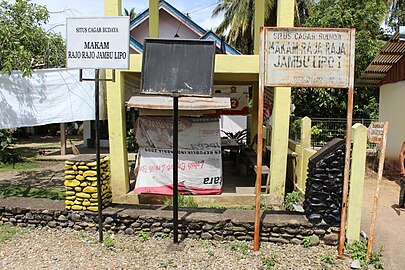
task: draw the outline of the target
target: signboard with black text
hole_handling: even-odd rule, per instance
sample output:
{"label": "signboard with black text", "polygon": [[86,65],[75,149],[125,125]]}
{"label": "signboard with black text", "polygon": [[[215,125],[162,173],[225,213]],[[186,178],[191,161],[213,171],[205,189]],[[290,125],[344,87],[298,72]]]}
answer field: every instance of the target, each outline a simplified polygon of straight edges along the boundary
{"label": "signboard with black text", "polygon": [[354,35],[354,29],[304,28],[280,28],[266,27],[264,35],[264,67],[265,73],[264,82],[266,86],[308,87],[321,87],[348,88],[351,80],[350,75],[350,69],[355,69],[353,64],[355,42]]}
{"label": "signboard with black text", "polygon": [[66,37],[66,63],[68,68],[91,69],[129,69],[129,17],[125,16],[117,17],[83,18],[67,18],[66,23],[67,34]]}

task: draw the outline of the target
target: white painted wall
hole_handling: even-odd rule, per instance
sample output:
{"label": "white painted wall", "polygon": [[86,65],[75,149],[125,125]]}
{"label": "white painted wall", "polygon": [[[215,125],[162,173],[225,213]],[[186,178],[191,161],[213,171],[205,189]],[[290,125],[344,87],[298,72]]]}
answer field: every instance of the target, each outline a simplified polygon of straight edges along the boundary
{"label": "white painted wall", "polygon": [[379,118],[380,121],[389,122],[388,136],[387,141],[386,158],[387,162],[388,162],[398,168],[399,168],[399,154],[402,144],[405,139],[405,109],[404,111],[405,103],[405,81],[380,86]]}
{"label": "white painted wall", "polygon": [[[247,116],[237,115],[222,115],[220,119],[220,125],[221,131],[231,132],[234,133],[244,129],[247,129]],[[221,132],[221,136],[225,136],[225,134]]]}

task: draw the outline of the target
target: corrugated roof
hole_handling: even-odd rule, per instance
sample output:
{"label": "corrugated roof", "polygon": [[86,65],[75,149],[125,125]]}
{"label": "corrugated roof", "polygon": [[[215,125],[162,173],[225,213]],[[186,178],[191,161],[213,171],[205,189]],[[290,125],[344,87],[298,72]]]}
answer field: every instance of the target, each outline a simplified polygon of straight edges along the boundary
{"label": "corrugated roof", "polygon": [[360,78],[356,80],[356,87],[375,86],[379,86],[382,84],[383,80],[386,75],[391,69],[394,66],[400,61],[405,54],[405,42],[399,40],[399,34],[395,33],[391,38],[384,46],[378,54],[373,60],[363,73],[361,74]]}

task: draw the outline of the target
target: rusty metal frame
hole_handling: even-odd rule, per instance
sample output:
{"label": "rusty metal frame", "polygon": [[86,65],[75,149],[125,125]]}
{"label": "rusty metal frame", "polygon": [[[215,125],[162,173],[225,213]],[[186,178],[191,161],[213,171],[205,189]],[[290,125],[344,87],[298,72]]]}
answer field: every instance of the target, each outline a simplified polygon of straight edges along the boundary
{"label": "rusty metal frame", "polygon": [[[348,88],[347,113],[346,142],[345,164],[344,171],[343,191],[342,200],[341,218],[339,242],[338,254],[340,258],[342,257],[345,239],[346,239],[346,230],[347,208],[350,169],[351,139],[352,136],[351,131],[352,127],[353,107],[354,84],[355,54],[355,29],[349,28],[310,28],[272,27],[261,27],[260,32],[261,39],[260,48],[259,90],[258,111],[258,118],[257,165],[255,192],[255,215],[254,238],[254,249],[256,252],[259,248],[260,224],[260,200],[262,173],[262,152],[263,116],[264,90],[265,84],[266,54],[266,33],[268,29],[289,30],[298,30],[302,29],[309,30],[336,31],[345,32],[349,32],[349,47],[350,51],[348,69],[348,86],[343,88]],[[309,87],[308,85],[300,85],[294,84],[292,85],[287,83],[282,85],[269,84],[268,86]],[[318,85],[315,87],[321,87],[342,88],[341,86],[337,87],[333,85]]]}

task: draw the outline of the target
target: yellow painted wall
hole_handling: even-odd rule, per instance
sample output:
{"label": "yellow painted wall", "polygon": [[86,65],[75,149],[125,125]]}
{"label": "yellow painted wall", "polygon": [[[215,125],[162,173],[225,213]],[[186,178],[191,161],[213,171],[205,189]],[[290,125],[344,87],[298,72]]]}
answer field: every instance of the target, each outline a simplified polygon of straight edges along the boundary
{"label": "yellow painted wall", "polygon": [[403,109],[405,100],[405,81],[380,86],[379,120],[380,121],[389,122],[389,127],[387,141],[386,156],[387,162],[393,165],[399,169],[399,154],[402,144],[402,143],[405,138],[405,121],[404,119],[405,113]]}

